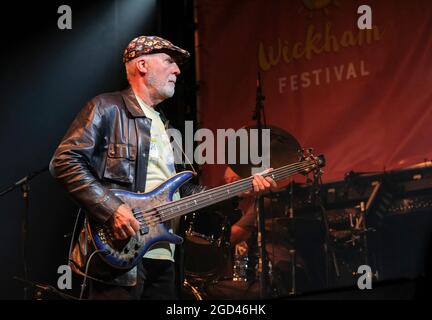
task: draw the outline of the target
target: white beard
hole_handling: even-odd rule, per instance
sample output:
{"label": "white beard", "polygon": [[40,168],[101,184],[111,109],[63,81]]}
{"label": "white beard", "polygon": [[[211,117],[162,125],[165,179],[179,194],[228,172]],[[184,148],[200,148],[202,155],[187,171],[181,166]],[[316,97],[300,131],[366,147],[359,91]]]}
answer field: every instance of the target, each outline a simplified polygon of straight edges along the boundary
{"label": "white beard", "polygon": [[159,96],[164,99],[170,98],[174,95],[175,91],[175,83],[167,81],[168,82],[162,83],[161,83],[157,81],[157,77],[153,74],[149,74],[149,84],[153,86],[156,90]]}
{"label": "white beard", "polygon": [[174,95],[175,91],[175,84],[171,82],[169,82],[164,85],[157,88],[158,92],[165,98],[170,98]]}

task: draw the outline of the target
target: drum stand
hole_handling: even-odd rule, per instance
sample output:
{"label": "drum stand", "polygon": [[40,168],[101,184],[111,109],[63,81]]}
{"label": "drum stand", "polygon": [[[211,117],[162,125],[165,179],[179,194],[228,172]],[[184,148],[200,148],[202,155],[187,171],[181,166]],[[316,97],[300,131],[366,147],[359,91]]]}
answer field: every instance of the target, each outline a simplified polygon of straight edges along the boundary
{"label": "drum stand", "polygon": [[[257,219],[258,233],[257,240],[259,253],[258,268],[260,283],[260,296],[263,300],[269,296],[268,276],[269,270],[266,249],[264,204],[264,196],[258,196],[255,206],[257,213]],[[263,155],[262,129],[266,127],[266,122],[264,108],[264,103],[265,97],[262,92],[260,71],[257,74],[256,103],[252,118],[256,121],[258,132],[258,154]]]}
{"label": "drum stand", "polygon": [[340,274],[339,267],[337,261],[335,252],[330,239],[330,229],[327,214],[322,202],[320,194],[321,174],[320,172],[316,172],[313,177],[314,177],[312,188],[313,186],[312,195],[312,202],[315,206],[319,208],[321,213],[321,217],[324,225],[324,248],[325,270],[325,284],[326,288],[330,288],[330,265],[332,261],[332,263],[336,278],[340,278]]}
{"label": "drum stand", "polygon": [[270,290],[268,285],[269,281],[269,271],[267,254],[266,249],[265,225],[264,216],[264,196],[259,196],[256,202],[257,222],[258,229],[257,240],[259,257],[258,260],[258,271],[260,283],[260,296],[262,300],[269,297]]}
{"label": "drum stand", "polygon": [[[293,295],[297,294],[296,281],[296,251],[295,234],[293,231],[290,236],[291,241],[290,241],[292,246],[289,251],[289,252],[291,259],[291,286],[290,290],[288,294]],[[294,217],[293,196],[293,181],[291,181],[290,189],[289,194],[290,199],[290,203],[288,211],[288,217],[290,222],[294,222]],[[289,224],[290,227],[293,224]]]}

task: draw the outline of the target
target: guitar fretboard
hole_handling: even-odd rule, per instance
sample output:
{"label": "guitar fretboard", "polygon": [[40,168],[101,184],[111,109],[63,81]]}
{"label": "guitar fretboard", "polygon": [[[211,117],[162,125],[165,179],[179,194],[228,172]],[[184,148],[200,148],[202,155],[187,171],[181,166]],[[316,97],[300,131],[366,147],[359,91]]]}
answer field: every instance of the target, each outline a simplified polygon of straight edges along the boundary
{"label": "guitar fretboard", "polygon": [[[157,216],[160,222],[167,221],[174,218],[206,207],[234,197],[253,189],[253,176],[238,181],[221,186],[168,203],[154,209]],[[270,177],[277,181],[299,173],[307,173],[321,166],[323,162],[319,157],[318,160],[306,160],[288,165],[262,174],[265,177]]]}

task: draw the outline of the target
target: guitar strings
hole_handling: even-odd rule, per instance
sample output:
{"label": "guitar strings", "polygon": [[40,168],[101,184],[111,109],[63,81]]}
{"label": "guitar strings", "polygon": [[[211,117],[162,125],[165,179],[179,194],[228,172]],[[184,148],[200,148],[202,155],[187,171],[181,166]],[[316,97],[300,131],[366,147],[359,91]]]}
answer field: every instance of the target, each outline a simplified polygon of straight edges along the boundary
{"label": "guitar strings", "polygon": [[[149,209],[134,212],[135,216],[139,222],[151,224],[154,223],[167,221],[176,216],[180,216],[190,210],[190,207],[186,205],[184,208],[181,208],[182,204],[190,202],[190,197],[195,197],[194,210],[198,210],[211,204],[219,202],[228,194],[232,194],[233,197],[242,192],[245,187],[252,184],[253,176],[231,183],[235,186],[228,188],[229,184],[220,186],[209,190],[207,193],[192,195],[173,202],[168,203]],[[304,161],[276,169],[263,175],[264,177],[271,176],[276,180],[279,180],[290,174],[301,171],[310,167],[311,161]],[[172,208],[177,208],[177,212],[172,212]],[[198,204],[198,201],[204,198],[204,201]],[[218,192],[222,189],[225,189],[224,192]]]}
{"label": "guitar strings", "polygon": [[[197,194],[188,196],[176,201],[163,204],[162,205],[145,210],[139,211],[134,212],[137,213],[149,213],[155,211],[162,212],[172,208],[181,206],[184,203],[190,202],[190,198],[196,198],[196,201],[198,201],[202,198],[208,198],[222,189],[226,189],[222,195],[235,191],[239,191],[237,189],[246,187],[248,183],[252,183],[253,177],[248,177],[241,180],[228,184],[213,188],[208,191],[204,193]],[[305,168],[300,168],[306,165],[304,161],[303,163],[296,163],[296,164],[283,167],[265,174],[262,176],[273,176],[277,180],[284,177],[284,175],[292,173],[289,170],[295,168],[294,172]],[[228,189],[229,185],[233,185],[234,186]]]}
{"label": "guitar strings", "polygon": [[[190,207],[187,206],[173,213],[167,214],[163,212],[167,210],[162,210],[158,211],[157,209],[153,208],[147,211],[145,215],[136,215],[139,222],[152,224],[153,223],[162,222],[166,221],[176,216],[180,216],[190,211]],[[222,201],[226,197],[226,193],[221,193],[209,199],[206,199],[192,210],[198,210],[211,204],[216,203]],[[235,194],[236,192],[241,193],[241,188],[244,184],[231,188],[233,189],[229,192]],[[155,208],[160,208],[159,206]]]}
{"label": "guitar strings", "polygon": [[[213,188],[203,193],[196,194],[181,198],[181,199],[173,202],[165,203],[157,207],[154,207],[150,209],[141,211],[137,211],[136,213],[143,212],[149,212],[155,209],[160,209],[164,210],[173,207],[177,207],[180,203],[180,205],[184,202],[189,202],[190,198],[194,198],[199,199],[218,192],[222,189],[229,189],[230,185],[246,186],[245,183],[252,182],[254,176],[248,177],[241,180]],[[296,169],[292,172],[299,170],[302,166],[306,166],[304,169],[308,167],[311,162],[305,161],[286,166],[280,168],[267,173],[263,174],[264,177],[271,176],[273,175],[276,179],[281,179],[285,174],[290,174],[289,169]],[[235,186],[230,189],[231,190],[237,187]]]}
{"label": "guitar strings", "polygon": [[[140,218],[141,222],[146,222],[150,223],[157,222],[163,222],[172,218],[172,217],[179,216],[185,213],[191,209],[187,206],[181,209],[180,210],[181,205],[177,205],[177,203],[186,201],[176,201],[174,206],[171,203],[152,208],[146,211],[136,211],[135,213],[145,212],[143,215],[136,215],[136,217]],[[203,194],[198,198],[204,198],[206,200],[195,206],[193,210],[198,210],[203,207],[207,206],[211,204],[219,202],[219,200],[224,198],[228,192],[224,192],[212,197],[208,197],[209,193]],[[237,193],[241,193],[242,189],[246,187],[245,183],[251,183],[253,178],[254,177],[248,177],[250,178],[243,179],[242,183],[235,186],[230,189],[229,193],[233,194],[234,197]],[[293,173],[298,170],[290,170],[291,168],[286,168],[281,172],[276,173],[276,174],[272,172],[274,177],[278,179],[288,173]],[[306,169],[308,167],[303,164],[297,166],[299,170],[302,166]],[[172,209],[176,206],[178,210],[172,214]],[[171,212],[168,214],[164,212],[167,210],[168,206]],[[280,177],[276,177],[277,174]]]}

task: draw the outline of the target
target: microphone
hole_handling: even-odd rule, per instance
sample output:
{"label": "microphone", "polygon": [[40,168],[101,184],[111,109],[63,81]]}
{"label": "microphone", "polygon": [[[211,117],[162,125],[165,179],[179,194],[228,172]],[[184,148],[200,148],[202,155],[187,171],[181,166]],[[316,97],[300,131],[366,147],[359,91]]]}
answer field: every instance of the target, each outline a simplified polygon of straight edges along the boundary
{"label": "microphone", "polygon": [[[265,97],[262,93],[262,83],[261,78],[260,71],[257,72],[256,91],[256,103],[261,109],[263,106],[262,107],[264,99],[265,101]],[[254,121],[256,118],[256,114],[254,117]],[[256,112],[258,112],[257,110]]]}
{"label": "microphone", "polygon": [[265,116],[263,110],[264,105],[263,104],[264,99],[265,101],[265,96],[263,96],[262,91],[262,84],[261,77],[259,69],[257,72],[256,91],[256,107],[253,114],[252,118],[253,120],[257,120],[258,123],[261,123],[261,114],[263,114],[264,118],[264,124],[266,123],[265,118]]}
{"label": "microphone", "polygon": [[262,85],[260,72],[258,70],[257,75],[257,80],[256,84],[257,88],[257,98],[259,97],[263,99],[261,100],[264,100],[264,96],[262,96]]}
{"label": "microphone", "polygon": [[257,75],[257,88],[261,88],[261,80],[260,73],[258,70]]}

